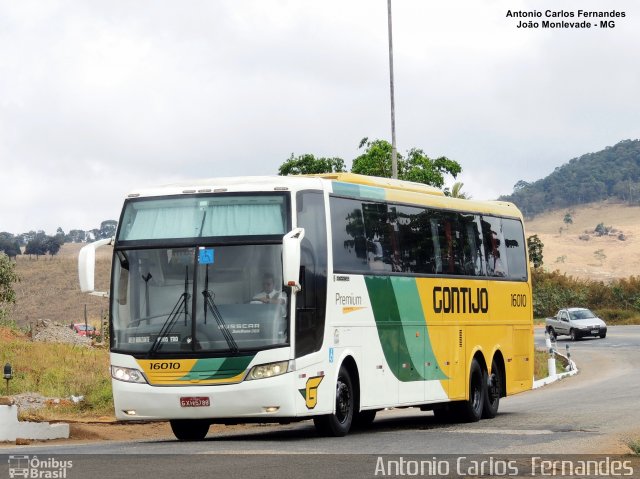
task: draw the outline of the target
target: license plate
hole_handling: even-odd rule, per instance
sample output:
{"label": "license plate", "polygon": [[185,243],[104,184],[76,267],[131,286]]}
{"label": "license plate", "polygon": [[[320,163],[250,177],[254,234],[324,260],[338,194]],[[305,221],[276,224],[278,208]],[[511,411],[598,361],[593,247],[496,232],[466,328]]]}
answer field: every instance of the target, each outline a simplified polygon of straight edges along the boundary
{"label": "license plate", "polygon": [[599,330],[597,329],[595,329],[590,332],[593,334],[599,334]]}
{"label": "license plate", "polygon": [[181,407],[210,407],[210,397],[180,397],[180,403]]}

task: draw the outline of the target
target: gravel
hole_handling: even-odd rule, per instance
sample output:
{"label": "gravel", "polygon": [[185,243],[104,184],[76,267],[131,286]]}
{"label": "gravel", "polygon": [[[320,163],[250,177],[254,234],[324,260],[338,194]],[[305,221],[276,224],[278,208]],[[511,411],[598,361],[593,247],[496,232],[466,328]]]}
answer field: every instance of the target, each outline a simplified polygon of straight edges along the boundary
{"label": "gravel", "polygon": [[33,327],[32,336],[33,341],[64,343],[68,343],[85,347],[90,347],[92,343],[91,338],[81,336],[73,331],[69,326],[65,326],[59,323],[46,319],[38,319]]}

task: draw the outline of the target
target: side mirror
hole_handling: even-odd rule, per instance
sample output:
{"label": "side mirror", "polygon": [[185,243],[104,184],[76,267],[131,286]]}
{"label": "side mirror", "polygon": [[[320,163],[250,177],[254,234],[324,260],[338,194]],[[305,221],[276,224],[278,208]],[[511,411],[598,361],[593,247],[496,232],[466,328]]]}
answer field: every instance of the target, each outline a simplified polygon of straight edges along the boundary
{"label": "side mirror", "polygon": [[98,296],[108,297],[108,292],[94,292],[95,268],[95,252],[97,248],[107,245],[113,244],[114,238],[107,238],[88,244],[81,249],[78,258],[78,268],[80,288],[82,292]]}
{"label": "side mirror", "polygon": [[283,237],[283,284],[292,288],[292,293],[295,293],[301,289],[299,278],[300,274],[301,248],[301,242],[304,237],[305,233],[303,228],[295,228]]}

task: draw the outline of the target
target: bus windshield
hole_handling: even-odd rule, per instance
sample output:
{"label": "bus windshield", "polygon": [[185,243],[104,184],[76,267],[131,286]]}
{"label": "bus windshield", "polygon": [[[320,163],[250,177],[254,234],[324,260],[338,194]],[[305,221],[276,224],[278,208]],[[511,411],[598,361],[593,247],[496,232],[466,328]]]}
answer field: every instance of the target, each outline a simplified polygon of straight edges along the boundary
{"label": "bus windshield", "polygon": [[112,317],[113,331],[112,350],[149,356],[166,353],[232,352],[264,349],[288,344],[288,297],[282,286],[281,245],[239,245],[235,246],[117,250],[113,284]]}
{"label": "bus windshield", "polygon": [[[126,202],[116,241],[112,288],[112,351],[149,356],[180,353],[225,353],[270,348],[288,344],[288,298],[282,287],[282,237],[289,228],[288,197],[281,193],[245,193],[241,194],[205,194],[131,199]],[[271,290],[264,290],[268,282]]]}
{"label": "bus windshield", "polygon": [[117,240],[121,241],[135,241],[173,239],[222,237],[237,237],[267,235],[285,235],[286,221],[285,195],[277,195],[225,195],[213,196],[167,197],[159,199],[151,199],[131,200],[126,203]]}

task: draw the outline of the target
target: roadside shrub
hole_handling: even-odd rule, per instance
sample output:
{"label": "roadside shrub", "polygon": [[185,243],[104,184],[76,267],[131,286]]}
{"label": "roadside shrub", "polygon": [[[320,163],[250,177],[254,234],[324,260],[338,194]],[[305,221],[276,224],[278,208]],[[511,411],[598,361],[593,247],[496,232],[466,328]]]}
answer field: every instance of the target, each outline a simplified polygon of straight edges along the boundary
{"label": "roadside shrub", "polygon": [[594,309],[594,312],[600,317],[608,323],[613,324],[637,324],[636,321],[640,314],[634,311],[630,310],[619,309],[609,308],[604,308],[602,309]]}
{"label": "roadside shrub", "polygon": [[549,272],[537,269],[532,271],[533,305],[535,317],[544,317],[553,315],[561,308],[579,306],[602,312],[603,318],[612,322],[625,322],[640,315],[640,277],[636,276],[617,280],[607,283],[600,281],[583,280],[562,274],[558,271]]}

